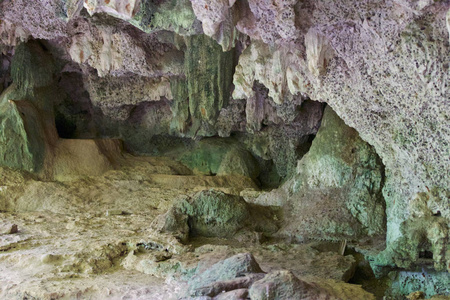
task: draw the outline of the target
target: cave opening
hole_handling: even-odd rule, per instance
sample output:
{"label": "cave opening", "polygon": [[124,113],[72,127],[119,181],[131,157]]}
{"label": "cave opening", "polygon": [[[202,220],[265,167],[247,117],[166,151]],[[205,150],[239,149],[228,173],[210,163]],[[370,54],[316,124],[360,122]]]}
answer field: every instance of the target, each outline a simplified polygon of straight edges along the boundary
{"label": "cave opening", "polygon": [[371,1],[284,1],[282,5],[268,5],[265,1],[133,0],[109,1],[0,1],[0,299],[30,298],[161,299],[263,299],[274,300],[311,298],[374,299],[421,299],[437,294],[448,295],[449,249],[447,171],[448,119],[447,101],[449,8],[446,1]]}

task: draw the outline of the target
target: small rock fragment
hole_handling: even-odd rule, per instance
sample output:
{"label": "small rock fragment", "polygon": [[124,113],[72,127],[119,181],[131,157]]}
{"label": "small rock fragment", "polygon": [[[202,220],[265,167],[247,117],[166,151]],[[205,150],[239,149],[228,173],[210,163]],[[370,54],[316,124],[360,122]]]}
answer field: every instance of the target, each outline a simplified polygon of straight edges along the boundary
{"label": "small rock fragment", "polygon": [[18,232],[18,226],[15,224],[10,224],[6,223],[8,224],[1,224],[0,227],[0,234],[14,234]]}
{"label": "small rock fragment", "polygon": [[423,291],[415,291],[417,292],[413,292],[409,294],[406,298],[409,300],[416,300],[425,299],[425,295]]}
{"label": "small rock fragment", "polygon": [[172,256],[172,254],[168,253],[159,253],[155,255],[155,262],[160,262],[165,261],[171,258]]}
{"label": "small rock fragment", "polygon": [[127,214],[124,211],[120,210],[107,210],[106,215],[107,216],[122,215]]}

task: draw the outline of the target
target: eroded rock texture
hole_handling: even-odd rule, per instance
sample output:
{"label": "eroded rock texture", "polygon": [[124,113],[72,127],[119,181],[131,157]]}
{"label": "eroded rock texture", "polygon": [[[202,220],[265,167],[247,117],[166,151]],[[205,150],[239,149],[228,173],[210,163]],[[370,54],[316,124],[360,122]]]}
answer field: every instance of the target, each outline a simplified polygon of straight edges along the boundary
{"label": "eroded rock texture", "polygon": [[[250,190],[247,200],[265,205],[281,207],[284,212],[281,229],[270,237],[298,242],[317,239],[358,241],[385,235],[386,247],[381,252],[361,247],[378,277],[397,267],[414,270],[425,267],[444,275],[450,271],[449,225],[450,173],[450,94],[449,89],[450,1],[412,0],[363,1],[291,0],[206,1],[202,0],[3,0],[0,5],[0,165],[33,173],[38,179],[68,181],[85,176],[98,176],[123,167],[129,152],[141,155],[166,155],[190,168],[179,176],[218,176],[205,179],[209,183],[232,176],[253,187],[278,188],[268,194]],[[295,286],[300,283],[288,273],[278,273],[268,278],[275,282],[281,278]],[[236,291],[240,295],[258,295],[258,291]],[[189,178],[177,178],[173,183],[182,186]],[[185,207],[179,218],[192,218]],[[157,176],[156,182],[168,180]]]}
{"label": "eroded rock texture", "polygon": [[255,200],[256,203],[277,205],[283,207],[285,212],[285,226],[277,233],[291,239],[301,241],[309,239],[341,240],[346,239],[360,239],[366,236],[382,235],[385,231],[385,208],[381,190],[383,185],[384,177],[384,171],[380,160],[372,147],[362,140],[354,129],[349,127],[333,112],[331,108],[326,107],[321,126],[308,152],[298,163],[296,174],[280,188],[262,195]]}

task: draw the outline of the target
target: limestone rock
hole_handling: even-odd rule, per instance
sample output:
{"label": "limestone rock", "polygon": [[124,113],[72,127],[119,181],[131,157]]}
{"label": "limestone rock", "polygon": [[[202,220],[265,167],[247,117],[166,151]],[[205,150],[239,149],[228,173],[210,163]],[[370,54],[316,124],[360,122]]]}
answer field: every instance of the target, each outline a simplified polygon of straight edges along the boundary
{"label": "limestone rock", "polygon": [[379,254],[371,263],[373,268],[378,276],[382,270],[378,266],[388,263],[394,263],[405,268],[410,268],[415,264],[426,264],[428,261],[433,263],[435,270],[449,271],[450,266],[448,266],[449,256],[449,243],[450,235],[447,222],[448,216],[448,211],[442,204],[442,200],[436,190],[425,193],[418,193],[414,199],[409,203],[410,216],[400,224],[400,231],[402,235],[398,240],[396,244],[389,247]]}
{"label": "limestone rock", "polygon": [[246,289],[250,287],[254,282],[265,276],[261,272],[256,274],[251,274],[244,276],[239,277],[235,279],[219,281],[210,284],[195,290],[195,295],[201,296],[218,297],[224,293],[234,291],[239,289],[242,294],[242,289]]}
{"label": "limestone rock", "polygon": [[165,230],[171,231],[179,226],[171,224],[174,222],[183,224],[184,231],[192,235],[230,237],[240,229],[244,227],[246,221],[249,215],[245,201],[238,197],[224,194],[219,192],[209,191],[199,192],[190,202],[183,202],[180,208],[174,210],[173,214],[166,222]]}
{"label": "limestone rock", "polygon": [[250,299],[336,299],[375,299],[374,295],[364,291],[361,287],[340,282],[323,280],[319,280],[314,282],[307,282],[297,278],[290,271],[284,270],[277,271],[274,271],[268,274],[262,279],[254,283],[249,290]]}
{"label": "limestone rock", "polygon": [[[249,0],[248,4],[256,22],[254,24],[255,28],[254,29],[249,26],[245,26],[244,24],[240,25],[241,30],[256,39],[260,39],[267,44],[271,44],[285,42],[287,43],[295,41],[298,35],[298,30],[295,23],[296,15],[294,5],[298,2],[294,0],[276,1],[275,2],[265,1]],[[254,32],[257,34],[250,34]]]}
{"label": "limestone rock", "polygon": [[313,28],[311,28],[306,35],[305,38],[306,51],[309,71],[316,76],[322,75],[326,72],[327,63],[334,57],[334,52],[325,36]]}
{"label": "limestone rock", "polygon": [[[347,124],[357,129],[362,138],[374,146],[386,166],[386,183],[383,192],[387,200],[388,242],[395,244],[401,235],[400,224],[408,217],[407,204],[416,192],[424,192],[428,188],[437,187],[446,198],[448,180],[438,174],[447,168],[448,147],[442,135],[447,136],[445,116],[445,109],[448,90],[442,83],[447,82],[448,32],[446,28],[446,16],[449,4],[433,3],[429,1],[409,2],[388,1],[372,6],[347,2],[329,6],[323,2],[313,4],[304,2],[295,8],[304,12],[301,19],[297,14],[297,25],[307,27],[300,30],[305,34],[311,27],[320,32],[336,55],[328,63],[328,73],[316,79],[310,71],[301,46],[282,45],[285,40],[279,42],[280,47],[270,47],[255,40],[243,51],[234,79],[235,86],[234,98],[252,97],[252,84],[256,79],[269,89],[269,94],[278,102],[298,92],[307,94],[313,99],[327,102]],[[428,15],[424,20],[417,20],[416,15]],[[376,15],[368,16],[367,12],[376,10]],[[351,19],[350,23],[335,21]],[[286,71],[274,73],[273,69]],[[434,68],[427,67],[432,61]],[[264,10],[268,12],[274,8],[270,7]],[[432,14],[423,13],[428,9]],[[280,52],[283,58],[279,59]]]}
{"label": "limestone rock", "polygon": [[55,155],[53,169],[53,175],[56,180],[63,180],[72,179],[81,176],[96,176],[101,175],[110,170],[116,165],[121,158],[122,152],[121,142],[118,140],[98,140],[66,139],[60,139],[57,144],[55,151]]}
{"label": "limestone rock", "polygon": [[[110,119],[123,121],[130,117],[130,113],[133,108],[142,103],[159,101],[164,98],[170,100],[172,99],[169,80],[163,78],[157,79],[138,76],[131,76],[121,77],[111,76],[99,77],[90,73],[86,80],[85,86],[89,95],[93,106],[100,108],[103,114]],[[127,108],[125,113],[119,114],[118,109]]]}
{"label": "limestone rock", "polygon": [[231,139],[226,140],[222,140],[215,138],[210,139],[203,139],[191,150],[185,153],[183,153],[179,159],[182,163],[197,173],[209,175],[211,174],[218,175],[237,175],[246,176],[255,179],[259,174],[259,168],[257,162],[253,156],[235,140]]}
{"label": "limestone rock", "polygon": [[[320,291],[315,290],[311,285],[298,279],[290,271],[285,270],[277,271],[268,274],[262,279],[254,283],[249,290],[250,299],[260,300],[267,299],[267,300],[284,299],[310,299],[319,298]],[[336,299],[332,297],[329,299]]]}
{"label": "limestone rock", "polygon": [[450,40],[450,8],[447,12],[446,18],[447,28],[447,29],[449,33],[449,42]]}
{"label": "limestone rock", "polygon": [[448,299],[448,287],[450,283],[450,279],[447,272],[438,272],[430,269],[427,271],[423,270],[411,271],[393,271],[389,273],[388,277],[390,281],[389,287],[387,289],[385,295],[389,298],[395,298],[409,296],[407,295],[423,297],[418,299]]}
{"label": "limestone rock", "polygon": [[231,257],[217,263],[202,273],[197,275],[190,280],[188,290],[188,294],[192,296],[200,296],[197,291],[201,288],[220,281],[231,280],[246,274],[257,273],[264,273],[261,269],[252,254],[248,253],[242,253]]}
{"label": "limestone rock", "polygon": [[[305,207],[293,200],[311,199],[307,206],[311,212],[342,218],[336,223],[327,218],[317,221],[329,237],[345,230],[342,238],[379,231],[383,210],[373,197],[382,187],[366,169],[378,172],[369,158],[376,151],[385,165],[385,181],[382,189],[386,203],[387,229],[387,249],[373,260],[375,267],[386,269],[397,266],[416,268],[430,265],[439,270],[448,269],[449,195],[449,77],[448,66],[450,13],[448,1],[410,0],[365,1],[289,0],[206,1],[196,0],[38,0],[0,0],[0,53],[17,54],[11,75],[17,82],[0,96],[0,150],[1,164],[25,170],[42,171],[43,177],[51,178],[54,148],[56,144],[52,99],[64,98],[54,83],[61,76],[49,69],[62,68],[78,71],[94,102],[104,104],[92,109],[89,121],[108,124],[89,133],[86,137],[122,137],[132,128],[129,144],[156,151],[159,142],[174,136],[190,137],[245,135],[240,142],[254,145],[248,148],[268,170],[264,176],[269,177],[275,173],[284,177],[292,175],[298,142],[291,134],[299,128],[291,118],[281,116],[278,109],[266,105],[269,98],[276,104],[295,102],[297,96],[327,103],[346,124],[356,129],[361,138],[375,148],[360,146],[355,155],[361,163],[336,162],[334,153],[320,152],[315,159],[313,153],[303,161],[295,178],[282,189],[273,193],[274,199],[260,198],[261,202],[284,205],[293,212]],[[159,176],[149,177],[157,185],[173,180],[174,187],[184,184],[203,186],[199,179]],[[349,200],[337,203],[339,211],[330,212],[327,204],[331,197],[343,199],[345,194]],[[239,104],[227,105],[231,75],[235,86],[234,97]],[[162,95],[166,98],[157,105],[141,104]],[[88,88],[88,78],[95,72],[106,80],[94,80]],[[168,82],[177,87],[170,104]],[[267,90],[267,99],[257,98],[263,85]],[[23,52],[33,45],[43,46],[35,52]],[[233,70],[236,60],[233,54],[240,54],[237,69]],[[285,111],[296,111],[300,106],[291,105]],[[231,48],[236,46],[232,55],[221,50]],[[47,58],[51,51],[56,61]],[[138,112],[145,111],[145,118]]]}
{"label": "limestone rock", "polygon": [[[85,63],[96,69],[100,77],[112,74],[116,76],[131,73],[138,75],[149,77],[154,77],[156,74],[160,76],[168,72],[177,74],[181,71],[180,54],[173,45],[157,39],[157,34],[146,34],[129,25],[118,22],[116,26],[122,27],[124,31],[117,31],[114,26],[101,25],[89,20],[80,20],[72,25],[74,34],[71,40],[68,51],[73,61],[81,64]],[[149,44],[152,48],[151,55],[145,55]],[[141,36],[136,40],[134,36]]]}
{"label": "limestone rock", "polygon": [[227,300],[242,299],[246,299],[248,296],[248,289],[240,288],[242,289],[236,289],[228,292],[222,293],[216,296],[215,299],[218,300]]}
{"label": "limestone rock", "polygon": [[[50,156],[48,152],[51,144],[57,139],[57,134],[55,128],[50,126],[49,122],[42,119],[42,115],[50,117],[51,121],[51,115],[47,114],[37,107],[43,104],[38,102],[39,96],[35,98],[37,101],[33,103],[22,98],[17,99],[16,97],[24,97],[24,93],[13,84],[5,91],[0,99],[0,104],[1,110],[0,115],[2,119],[0,125],[1,129],[0,140],[1,165],[33,172],[45,174],[49,171],[48,168]],[[45,91],[40,96],[50,96]],[[23,149],[17,153],[15,149]]]}
{"label": "limestone rock", "polygon": [[123,19],[128,20],[132,18],[135,15],[139,8],[139,1],[133,0],[118,0],[112,2],[108,0],[88,0],[84,2],[84,6],[87,10],[89,14],[99,13],[104,12]]}
{"label": "limestone rock", "polygon": [[0,224],[0,234],[13,234],[18,232],[18,228],[17,224],[13,224],[3,223],[4,224]]}
{"label": "limestone rock", "polygon": [[[309,79],[302,76],[300,72],[305,63],[302,59],[304,55],[300,49],[288,46],[284,47],[276,47],[257,41],[253,41],[242,53],[239,58],[239,63],[234,74],[233,81],[235,88],[233,92],[233,98],[238,99],[249,98],[254,97],[253,85],[256,80],[264,85],[269,91],[268,95],[272,98],[275,103],[279,104],[292,99],[294,95],[300,91],[304,91],[303,87],[308,85]],[[282,72],[279,70],[287,70]]]}
{"label": "limestone rock", "polygon": [[[381,192],[383,181],[383,168],[379,159],[372,147],[362,141],[355,130],[347,126],[328,106],[324,114],[321,127],[309,151],[298,164],[297,173],[280,190],[259,197],[255,203],[270,203],[274,205],[281,205],[287,208],[286,212],[290,217],[286,217],[287,223],[280,234],[299,239],[326,239],[333,240],[357,238],[366,235],[378,235],[384,233],[385,227],[383,198]],[[318,213],[321,217],[317,218]]]}
{"label": "limestone rock", "polygon": [[0,24],[0,40],[2,45],[0,46],[1,52],[6,52],[7,47],[14,47],[21,43],[26,41],[31,34],[25,29],[20,25],[11,22],[7,20],[3,20]]}
{"label": "limestone rock", "polygon": [[356,299],[376,299],[373,295],[365,291],[359,286],[348,284],[341,282],[316,278],[311,282],[302,280],[298,278],[291,272],[287,270],[275,270],[265,274],[261,269],[258,264],[250,253],[241,253],[218,262],[206,270],[196,275],[189,280],[187,291],[185,295],[187,298],[202,299],[194,297],[203,297],[203,299],[236,299],[230,297],[240,295],[247,295],[251,299]]}
{"label": "limestone rock", "polygon": [[171,31],[183,36],[193,35],[202,33],[202,29],[201,22],[196,17],[192,8],[191,1],[187,0],[171,1],[162,1],[142,0],[140,3],[140,8],[130,23],[136,26],[146,32],[160,31],[161,30]]}
{"label": "limestone rock", "polygon": [[244,4],[237,1],[220,0],[216,1],[194,0],[192,3],[192,7],[196,16],[202,23],[203,32],[218,42],[218,44],[222,46],[223,51],[230,51],[235,45],[236,40],[239,38],[239,32],[235,27],[235,23],[242,11]]}
{"label": "limestone rock", "polygon": [[11,66],[11,76],[13,81],[20,87],[24,89],[44,87],[49,85],[53,82],[53,78],[55,70],[55,67],[51,57],[35,42],[31,42],[29,43],[22,43],[15,48],[15,54]]}
{"label": "limestone rock", "polygon": [[219,113],[220,109],[226,105],[230,96],[233,73],[233,59],[234,55],[233,51],[224,52],[211,38],[201,35],[186,38],[185,67],[189,100],[189,111],[192,118],[200,121],[202,120],[208,123],[215,121]]}
{"label": "limestone rock", "polygon": [[[258,103],[258,107],[265,107],[261,110],[267,111],[259,117],[254,117],[250,114],[247,114],[247,131],[251,127],[254,134],[246,134],[244,142],[250,151],[256,156],[266,160],[272,160],[277,174],[283,179],[287,179],[295,173],[294,164],[308,151],[310,144],[310,140],[318,131],[323,112],[323,107],[321,103],[309,101],[303,101],[297,98],[296,101],[286,102],[279,105],[274,104],[272,100],[266,99]],[[260,131],[254,131],[262,127],[265,127]],[[286,113],[286,111],[295,112],[294,114],[290,113]],[[259,121],[250,123],[255,119]]]}
{"label": "limestone rock", "polygon": [[278,223],[279,217],[276,210],[255,206],[251,206],[244,201],[241,197],[227,194],[213,190],[199,192],[192,197],[188,197],[179,201],[159,220],[160,224],[155,224],[164,232],[168,232],[179,238],[182,242],[186,243],[190,237],[200,236],[209,237],[214,237],[231,238],[239,231],[243,229],[266,233],[274,233],[278,228]]}
{"label": "limestone rock", "polygon": [[35,39],[44,39],[49,40],[67,37],[65,18],[66,13],[63,6],[60,1],[55,1],[51,0],[42,2],[31,2],[24,0],[20,0],[18,1],[2,1],[0,4],[0,18],[10,23],[15,24],[12,28],[17,29],[12,34],[22,40],[26,40],[31,37]]}

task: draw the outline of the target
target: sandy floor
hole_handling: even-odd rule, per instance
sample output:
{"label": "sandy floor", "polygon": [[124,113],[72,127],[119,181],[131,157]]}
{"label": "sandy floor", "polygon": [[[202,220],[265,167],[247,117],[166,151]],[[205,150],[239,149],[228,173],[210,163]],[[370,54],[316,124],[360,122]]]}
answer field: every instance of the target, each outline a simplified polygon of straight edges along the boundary
{"label": "sandy floor", "polygon": [[340,255],[335,252],[318,251],[313,245],[260,244],[258,238],[245,240],[196,239],[189,245],[182,245],[169,236],[155,232],[150,225],[158,215],[165,213],[178,197],[208,188],[217,188],[233,194],[257,192],[257,186],[247,178],[212,176],[194,176],[173,161],[148,158],[137,158],[124,163],[120,170],[109,171],[102,176],[77,178],[58,182],[44,182],[34,180],[28,176],[8,169],[0,169],[0,210],[0,229],[16,224],[19,231],[13,234],[0,234],[0,299],[176,299],[182,292],[189,278],[220,260],[241,252],[252,252],[264,271],[289,269],[302,278],[314,281],[318,278],[329,283],[349,277],[355,264],[353,257]]}

